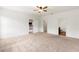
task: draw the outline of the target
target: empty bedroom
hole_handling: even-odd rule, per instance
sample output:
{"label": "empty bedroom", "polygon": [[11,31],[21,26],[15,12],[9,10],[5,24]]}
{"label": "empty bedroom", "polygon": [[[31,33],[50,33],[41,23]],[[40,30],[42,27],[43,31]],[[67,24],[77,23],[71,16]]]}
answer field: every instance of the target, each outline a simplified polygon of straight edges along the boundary
{"label": "empty bedroom", "polygon": [[0,6],[0,52],[74,52],[79,51],[79,7],[77,6]]}

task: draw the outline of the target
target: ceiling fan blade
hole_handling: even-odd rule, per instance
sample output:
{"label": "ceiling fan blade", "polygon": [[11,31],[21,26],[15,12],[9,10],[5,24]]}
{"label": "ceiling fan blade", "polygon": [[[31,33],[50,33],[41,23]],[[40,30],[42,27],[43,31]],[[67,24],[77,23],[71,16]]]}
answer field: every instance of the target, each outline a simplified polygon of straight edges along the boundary
{"label": "ceiling fan blade", "polygon": [[35,7],[39,8],[41,7],[37,6]]}
{"label": "ceiling fan blade", "polygon": [[46,6],[44,7],[42,8],[44,9],[49,8]]}
{"label": "ceiling fan blade", "polygon": [[42,10],[45,12],[47,12],[47,10]]}
{"label": "ceiling fan blade", "polygon": [[36,6],[37,8],[42,9],[44,8],[41,6]]}

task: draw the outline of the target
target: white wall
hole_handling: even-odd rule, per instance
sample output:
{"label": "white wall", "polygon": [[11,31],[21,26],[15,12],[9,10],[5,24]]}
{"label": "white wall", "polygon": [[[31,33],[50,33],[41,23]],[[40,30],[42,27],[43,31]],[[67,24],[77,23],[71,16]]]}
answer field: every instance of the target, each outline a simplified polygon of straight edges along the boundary
{"label": "white wall", "polygon": [[2,26],[1,21],[2,9],[0,6],[0,39],[1,37],[1,28]]}
{"label": "white wall", "polygon": [[48,33],[57,34],[58,29],[56,28],[59,26],[63,29],[65,29],[68,37],[70,37],[79,38],[79,9],[73,9],[75,10],[71,10],[65,11],[51,15],[44,17],[44,18],[48,20]]}
{"label": "white wall", "polygon": [[50,15],[46,14],[48,15],[43,16],[43,21],[44,19],[47,23],[47,32],[52,34],[56,34],[57,36],[58,31],[57,33],[58,29],[57,31],[58,27],[58,23],[57,19],[54,15]]}
{"label": "white wall", "polygon": [[33,19],[34,21],[33,26],[34,24],[34,29],[33,27],[34,31],[34,33],[37,32],[43,32],[43,20],[47,20],[46,21],[48,25],[47,24],[48,29],[47,27],[48,31],[48,33],[57,34],[58,34],[58,26],[62,26],[61,27],[66,29],[67,36],[72,37],[79,38],[79,25],[78,27],[79,23],[79,9],[75,9],[73,10],[65,11],[51,15],[52,14],[49,14],[42,16],[38,14],[30,14],[19,12],[8,10],[3,10],[1,14],[0,21],[0,31],[1,35],[0,35],[2,38],[11,37],[15,37],[16,36],[28,34],[29,29],[28,25],[28,21],[29,19]]}
{"label": "white wall", "polygon": [[61,27],[64,27],[65,25],[66,30],[67,34],[67,36],[72,37],[79,38],[79,25],[78,27],[79,23],[79,9],[74,9],[76,10],[72,10],[64,12],[63,12],[55,16],[60,16],[58,17],[64,20],[61,24],[64,25],[64,26]]}
{"label": "white wall", "polygon": [[[25,17],[23,14],[15,12],[8,10],[2,12],[4,13],[1,15],[1,36],[2,38],[5,37],[3,38],[8,37],[12,37],[25,34],[27,33],[28,26],[27,25],[28,20],[28,16]],[[25,18],[27,17],[27,19]]]}
{"label": "white wall", "polygon": [[43,32],[43,23],[42,16],[39,14],[32,14],[32,17],[30,18],[33,18],[33,31],[34,33],[39,32]]}
{"label": "white wall", "polygon": [[[32,31],[37,32],[38,32],[38,30],[39,29],[39,31],[43,31],[42,30],[41,23],[42,23],[40,19],[39,15],[30,14],[19,12],[8,10],[2,10],[1,19],[0,17],[1,24],[0,22],[1,26],[1,31],[0,29],[1,33],[1,36],[0,34],[1,38],[15,37],[22,35],[28,34],[29,30],[29,26],[28,23],[29,19],[33,19],[34,21],[34,25],[33,23],[34,27],[33,29],[35,29]],[[38,28],[39,26],[41,29]],[[40,21],[37,21],[38,20]],[[39,24],[39,22],[40,22],[40,23]]]}

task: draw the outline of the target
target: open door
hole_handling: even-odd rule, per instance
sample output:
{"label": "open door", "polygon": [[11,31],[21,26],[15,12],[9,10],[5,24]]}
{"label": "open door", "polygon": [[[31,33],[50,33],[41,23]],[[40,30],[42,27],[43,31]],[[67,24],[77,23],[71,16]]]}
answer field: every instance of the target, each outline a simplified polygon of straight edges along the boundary
{"label": "open door", "polygon": [[33,33],[33,20],[31,19],[29,19],[29,33]]}

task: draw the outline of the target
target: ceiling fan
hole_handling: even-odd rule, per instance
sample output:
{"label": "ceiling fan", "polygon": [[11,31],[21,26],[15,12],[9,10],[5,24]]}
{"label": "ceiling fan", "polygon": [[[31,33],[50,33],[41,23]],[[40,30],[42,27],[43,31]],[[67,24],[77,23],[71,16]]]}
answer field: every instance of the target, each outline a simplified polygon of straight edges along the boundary
{"label": "ceiling fan", "polygon": [[46,6],[36,6],[37,9],[33,11],[38,11],[38,13],[45,12],[47,12],[47,8],[49,7]]}

